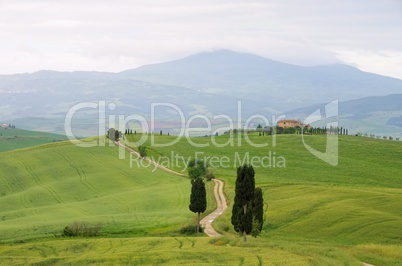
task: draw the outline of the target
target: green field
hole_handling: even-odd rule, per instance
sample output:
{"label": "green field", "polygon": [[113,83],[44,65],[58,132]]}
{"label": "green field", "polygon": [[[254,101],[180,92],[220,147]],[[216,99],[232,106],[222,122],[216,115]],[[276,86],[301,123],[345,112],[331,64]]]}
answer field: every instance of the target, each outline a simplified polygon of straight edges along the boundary
{"label": "green field", "polygon": [[[79,264],[98,263],[142,265],[168,264],[285,265],[359,265],[365,262],[377,265],[398,265],[402,259],[402,142],[347,136],[339,136],[339,165],[329,165],[310,154],[304,147],[300,135],[277,135],[275,147],[271,137],[250,135],[252,143],[269,143],[268,147],[256,148],[249,145],[244,137],[235,138],[232,146],[216,147],[210,143],[211,138],[192,138],[193,142],[210,146],[194,148],[184,138],[171,147],[152,147],[148,136],[148,156],[165,163],[172,153],[183,159],[195,156],[212,159],[227,157],[229,164],[222,167],[210,160],[215,176],[225,181],[225,190],[230,208],[214,222],[215,228],[223,234],[223,238],[213,239],[206,237],[184,237],[177,234],[180,227],[194,222],[195,215],[188,210],[190,187],[188,179],[148,167],[126,154],[126,159],[118,160],[118,147],[80,148],[68,142],[55,143],[21,150],[0,153],[0,242],[0,258],[8,264],[27,264],[31,263],[52,264]],[[250,237],[249,242],[243,243],[230,225],[230,213],[237,165],[245,160],[247,152],[250,158],[271,158],[271,167],[256,167],[256,186],[262,187],[267,205],[262,235],[256,239]],[[102,236],[94,238],[60,238],[61,230],[75,220],[102,224]],[[306,136],[306,142],[317,149],[324,150],[326,136]],[[172,142],[176,136],[154,136],[156,144]],[[167,166],[180,172],[185,164],[180,160]],[[209,210],[213,209],[210,183],[208,183]],[[222,144],[228,142],[230,137],[223,135],[215,140]],[[141,135],[129,135],[128,139],[133,143]],[[282,160],[285,164],[276,164]]]}
{"label": "green field", "polygon": [[0,127],[0,152],[8,151],[27,147],[31,147],[43,144],[66,140],[66,136],[56,134],[41,132],[32,131],[12,128],[5,127],[7,128]]}

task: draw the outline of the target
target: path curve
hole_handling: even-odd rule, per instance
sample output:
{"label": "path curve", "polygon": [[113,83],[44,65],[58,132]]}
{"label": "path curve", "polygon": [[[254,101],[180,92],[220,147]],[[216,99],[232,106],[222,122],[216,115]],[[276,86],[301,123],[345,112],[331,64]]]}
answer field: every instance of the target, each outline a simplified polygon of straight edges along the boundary
{"label": "path curve", "polygon": [[[200,222],[204,229],[205,234],[206,234],[210,237],[216,237],[221,236],[212,226],[212,222],[226,210],[228,206],[227,205],[226,199],[223,192],[223,188],[224,184],[221,180],[217,179],[212,179],[215,184],[214,187],[214,193],[215,199],[217,203],[217,208],[211,213],[202,219]],[[170,169],[161,165],[147,157],[142,158],[158,168],[170,173],[175,174],[181,176],[187,176],[187,175]],[[123,144],[119,142],[115,143],[122,147],[123,147],[131,153],[137,155],[135,156],[141,157],[139,153]]]}
{"label": "path curve", "polygon": [[[147,157],[143,158],[142,159],[147,161],[158,168],[170,173],[175,174],[181,176],[187,176],[187,175],[173,170],[166,167],[157,163],[158,162],[154,161]],[[117,142],[115,143],[122,147],[123,147],[131,153],[134,154],[140,158],[141,158],[140,154],[136,151],[123,144],[119,142]]]}
{"label": "path curve", "polygon": [[212,222],[226,210],[228,206],[227,205],[225,197],[223,192],[223,188],[224,184],[221,180],[217,179],[211,179],[215,182],[214,189],[214,193],[215,199],[217,203],[217,208],[211,213],[205,217],[200,221],[201,224],[204,228],[204,232],[210,237],[217,237],[221,236],[212,226]]}

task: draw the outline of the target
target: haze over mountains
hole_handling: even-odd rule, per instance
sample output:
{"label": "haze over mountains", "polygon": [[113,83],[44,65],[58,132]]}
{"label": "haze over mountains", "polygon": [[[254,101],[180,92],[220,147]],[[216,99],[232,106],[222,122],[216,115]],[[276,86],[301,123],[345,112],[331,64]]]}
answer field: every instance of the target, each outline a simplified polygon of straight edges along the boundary
{"label": "haze over mountains", "polygon": [[[259,56],[225,50],[201,53],[177,60],[153,65],[148,65],[118,73],[94,72],[69,72],[41,71],[30,74],[0,75],[0,121],[13,123],[22,128],[64,133],[64,119],[68,110],[77,103],[103,101],[116,104],[116,110],[106,110],[108,114],[122,114],[126,115],[139,114],[149,118],[151,103],[168,103],[176,105],[185,115],[202,114],[209,116],[224,114],[237,118],[237,101],[242,100],[242,113],[244,119],[254,114],[260,114],[267,117],[287,113],[294,117],[301,117],[313,108],[338,99],[344,103],[340,104],[341,123],[355,131],[362,130],[369,133],[400,134],[402,128],[400,120],[402,116],[402,80],[365,72],[347,65],[327,65],[310,67],[291,65],[267,59]],[[87,109],[77,112],[74,118],[74,127],[84,135],[95,134],[97,110]],[[178,115],[171,110],[163,110],[156,114],[160,122],[175,122]],[[382,97],[391,94],[397,95]],[[369,108],[375,106],[375,110]]]}

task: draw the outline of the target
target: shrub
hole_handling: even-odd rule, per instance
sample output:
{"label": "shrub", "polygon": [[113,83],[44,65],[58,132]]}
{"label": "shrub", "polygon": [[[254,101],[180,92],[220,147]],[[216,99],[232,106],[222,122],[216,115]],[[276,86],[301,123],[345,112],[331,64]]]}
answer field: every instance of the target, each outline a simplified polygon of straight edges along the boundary
{"label": "shrub", "polygon": [[66,237],[74,237],[78,236],[87,237],[92,237],[97,236],[100,234],[101,226],[100,224],[91,225],[84,222],[74,222],[71,226],[67,226],[63,229],[63,233],[62,235]]}
{"label": "shrub", "polygon": [[146,146],[140,145],[138,148],[139,152],[141,157],[143,158],[147,157]]}
{"label": "shrub", "polygon": [[[184,226],[179,230],[180,234],[189,235],[195,235],[197,230],[197,225],[186,225],[188,226]],[[200,229],[200,233],[203,233],[204,231],[202,227],[200,225],[199,231]]]}
{"label": "shrub", "polygon": [[66,237],[71,237],[76,236],[72,230],[69,226],[66,226],[63,231],[63,234],[62,235]]}
{"label": "shrub", "polygon": [[212,181],[210,180],[215,179],[215,177],[212,171],[211,170],[207,170],[207,172],[205,176],[207,181]]}

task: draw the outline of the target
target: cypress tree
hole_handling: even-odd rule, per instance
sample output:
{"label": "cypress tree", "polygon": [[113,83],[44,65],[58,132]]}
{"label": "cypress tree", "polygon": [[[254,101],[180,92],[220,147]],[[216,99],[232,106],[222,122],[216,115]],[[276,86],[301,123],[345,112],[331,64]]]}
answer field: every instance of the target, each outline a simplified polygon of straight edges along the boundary
{"label": "cypress tree", "polygon": [[252,222],[253,218],[252,211],[252,201],[254,196],[255,184],[254,176],[255,174],[253,167],[250,165],[244,165],[237,168],[237,176],[235,190],[235,197],[232,212],[232,216],[231,220],[235,230],[243,233],[244,241],[247,241],[247,237],[246,235],[250,233],[252,229]]}
{"label": "cypress tree", "polygon": [[197,233],[199,232],[200,222],[200,213],[203,213],[206,209],[207,205],[206,198],[206,193],[205,184],[202,179],[203,178],[197,177],[199,178],[193,179],[191,180],[192,188],[191,187],[190,203],[189,208],[191,212],[198,213]]}
{"label": "cypress tree", "polygon": [[259,231],[261,232],[263,226],[263,222],[264,206],[262,190],[262,189],[258,187],[256,188],[255,188],[253,201],[252,208],[252,212],[254,217],[254,221],[258,222],[259,227],[258,228]]}

